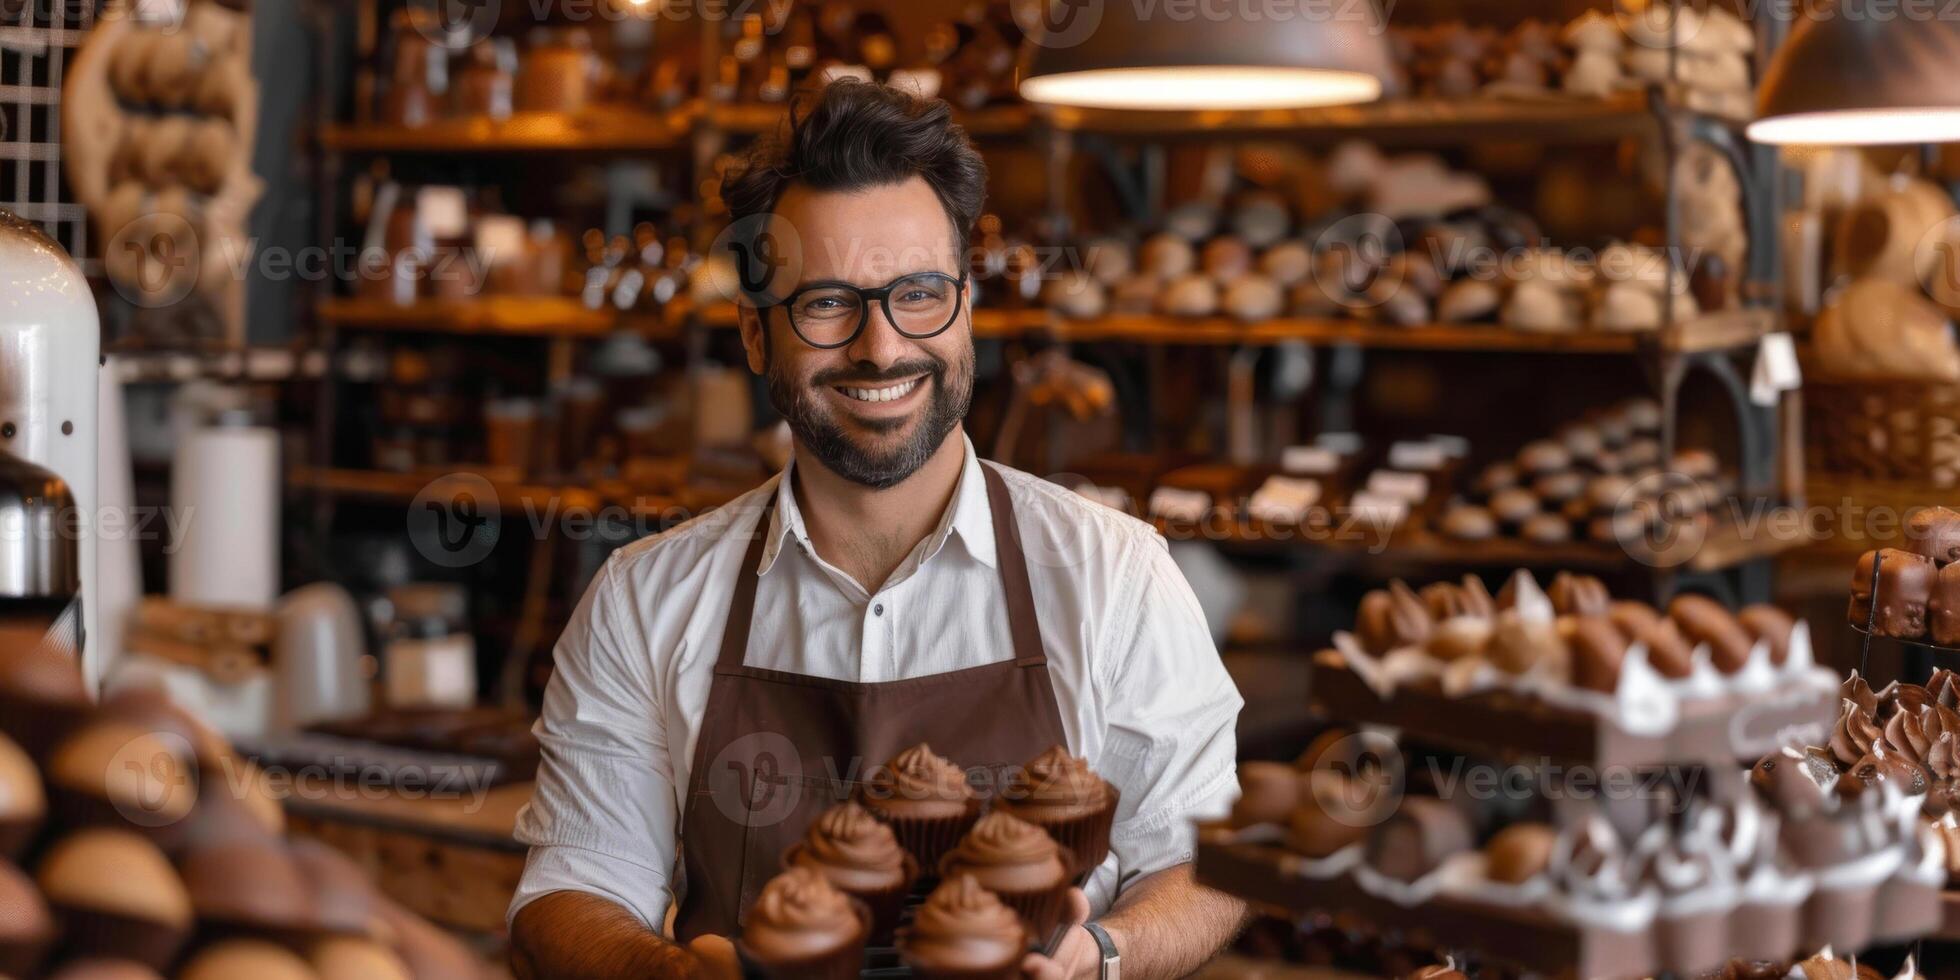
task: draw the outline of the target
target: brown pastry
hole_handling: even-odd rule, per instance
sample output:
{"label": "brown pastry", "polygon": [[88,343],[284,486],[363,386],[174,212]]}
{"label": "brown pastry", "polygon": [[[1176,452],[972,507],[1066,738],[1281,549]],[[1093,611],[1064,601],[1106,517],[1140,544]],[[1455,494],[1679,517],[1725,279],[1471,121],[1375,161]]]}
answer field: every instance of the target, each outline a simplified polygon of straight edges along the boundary
{"label": "brown pastry", "polygon": [[933,753],[929,745],[921,744],[907,749],[873,772],[859,796],[863,805],[891,825],[901,845],[911,853],[922,869],[932,869],[979,817],[983,803],[958,765]]}
{"label": "brown pastry", "polygon": [[185,822],[197,799],[196,763],[185,741],[147,726],[107,717],[84,727],[60,743],[48,760],[47,776],[54,813],[60,826],[124,826],[126,821],[135,821],[163,846],[172,847],[186,829]]}
{"label": "brown pastry", "polygon": [[1507,610],[1515,608],[1521,594],[1538,588],[1536,580],[1527,569],[1517,569],[1505,582],[1497,594],[1496,603],[1499,610]]}
{"label": "brown pastry", "polygon": [[1497,462],[1485,467],[1473,484],[1473,492],[1486,499],[1500,491],[1517,487],[1520,479],[1519,471],[1515,465],[1505,462]]}
{"label": "brown pastry", "polygon": [[1941,567],[1936,574],[1929,599],[1928,614],[1930,632],[1933,642],[1942,646],[1960,646],[1960,562],[1954,562]]}
{"label": "brown pastry", "polygon": [[822,980],[844,980],[860,973],[862,953],[869,929],[868,914],[822,875],[808,868],[793,868],[770,880],[749,910],[737,946],[743,960],[770,978],[818,978]]}
{"label": "brown pastry", "polygon": [[318,976],[306,961],[284,947],[261,939],[229,939],[201,948],[177,975],[180,980],[236,980],[249,976],[255,980],[315,980]]}
{"label": "brown pastry", "polygon": [[1795,626],[1795,619],[1781,608],[1765,603],[1758,603],[1743,608],[1736,617],[1740,625],[1757,641],[1767,643],[1772,663],[1781,666],[1788,658],[1790,638]]}
{"label": "brown pastry", "polygon": [[4,734],[0,734],[0,861],[18,859],[42,825],[47,815],[47,802],[40,775],[33,762],[21,748]]}
{"label": "brown pastry", "polygon": [[1474,848],[1472,827],[1462,810],[1442,800],[1426,797],[1410,797],[1403,800],[1395,813],[1369,835],[1364,860],[1380,874],[1406,882],[1416,881],[1437,869],[1448,858]]}
{"label": "brown pastry", "polygon": [[[124,960],[90,958],[69,961],[49,975],[49,980],[163,980],[161,974],[143,965]],[[339,978],[322,978],[322,980],[339,980]]]}
{"label": "brown pastry", "polygon": [[1889,715],[1896,712],[1919,713],[1933,701],[1930,690],[1920,685],[1895,680],[1876,694],[1879,713]]}
{"label": "brown pastry", "polygon": [[1635,640],[1660,624],[1661,617],[1657,610],[1645,603],[1632,600],[1614,600],[1609,603],[1607,616],[1629,640]]}
{"label": "brown pastry", "polygon": [[162,852],[147,839],[124,830],[96,829],[77,832],[58,841],[42,859],[35,880],[62,924],[65,943],[94,955],[131,960],[160,971],[172,962],[194,925],[193,906],[181,880]]}
{"label": "brown pastry", "polygon": [[1110,835],[1119,798],[1116,788],[1096,774],[1084,759],[1071,755],[1064,747],[1055,746],[1012,772],[995,808],[1000,812],[1011,814],[1042,829],[1067,851],[1075,862],[1071,876],[1083,875],[1100,865],[1108,856]]}
{"label": "brown pastry", "polygon": [[1605,693],[1616,691],[1623,661],[1630,642],[1625,635],[1604,616],[1579,616],[1572,619],[1567,641],[1571,651],[1573,683],[1580,687]]}
{"label": "brown pastry", "polygon": [[1585,492],[1588,481],[1586,475],[1575,470],[1543,474],[1533,479],[1532,490],[1549,509],[1559,508],[1567,501],[1580,496]]}
{"label": "brown pastry", "polygon": [[1301,805],[1291,815],[1288,826],[1287,845],[1291,850],[1310,858],[1324,858],[1364,840],[1372,823],[1369,815],[1349,807],[1350,792],[1349,779],[1332,771],[1321,771],[1315,775],[1312,784],[1315,791],[1306,795]]}
{"label": "brown pastry", "polygon": [[983,816],[940,864],[942,879],[952,879],[966,873],[1020,914],[1033,935],[1048,936],[1062,915],[1071,877],[1072,856],[1039,828],[1009,814],[996,811]]}
{"label": "brown pastry", "polygon": [[928,896],[899,938],[898,949],[915,976],[927,980],[1007,980],[1020,975],[1019,967],[1029,945],[1028,934],[1019,917],[968,874],[944,882]]}
{"label": "brown pastry", "polygon": [[1540,503],[1538,496],[1527,489],[1513,487],[1498,491],[1491,496],[1488,510],[1504,525],[1514,528],[1520,527],[1533,516],[1539,513]]}
{"label": "brown pastry", "polygon": [[1709,645],[1714,666],[1723,673],[1731,674],[1740,670],[1745,662],[1752,644],[1751,638],[1732,614],[1720,604],[1704,596],[1690,593],[1676,596],[1669,604],[1669,615],[1692,643]]}
{"label": "brown pastry", "polygon": [[1634,638],[1646,647],[1650,664],[1662,675],[1669,678],[1678,679],[1687,677],[1692,672],[1691,645],[1672,619],[1662,619],[1654,627]]}
{"label": "brown pastry", "polygon": [[22,977],[39,975],[39,966],[56,938],[56,924],[44,900],[32,881],[6,860],[0,858],[0,975]]}
{"label": "brown pastry", "polygon": [[414,976],[405,962],[390,947],[366,938],[338,936],[315,943],[310,954],[310,964],[319,980],[414,980]]}
{"label": "brown pastry", "polygon": [[[1927,609],[1936,572],[1934,564],[1924,557],[1905,551],[1887,548],[1867,553],[1860,558],[1854,573],[1848,617],[1852,625],[1862,628],[1868,624],[1875,635],[1914,639],[1926,634]],[[1877,566],[1879,578],[1874,587],[1873,570]]]}
{"label": "brown pastry", "polygon": [[1238,764],[1240,796],[1234,804],[1229,818],[1232,826],[1242,828],[1261,824],[1284,825],[1301,802],[1301,773],[1290,764],[1262,761],[1249,761]]}
{"label": "brown pastry", "polygon": [[1495,518],[1489,510],[1472,504],[1457,504],[1450,507],[1444,514],[1439,523],[1440,530],[1445,536],[1464,541],[1485,541],[1495,537],[1498,532],[1498,526]]}
{"label": "brown pastry", "polygon": [[43,629],[38,623],[31,629],[32,635],[0,635],[0,733],[9,736],[33,758],[40,758],[88,712],[92,701],[75,661],[63,653],[39,642]]}
{"label": "brown pastry", "polygon": [[1467,975],[1453,966],[1440,964],[1425,966],[1407,974],[1407,980],[1469,980]]}
{"label": "brown pastry", "polygon": [[1570,522],[1557,513],[1541,513],[1533,515],[1524,521],[1519,530],[1520,537],[1533,543],[1550,545],[1565,543],[1572,538],[1572,530]]}
{"label": "brown pastry", "polygon": [[1935,506],[1918,511],[1908,518],[1905,529],[1908,550],[1942,565],[1960,560],[1960,513],[1941,506]]}
{"label": "brown pastry", "polygon": [[1423,601],[1405,584],[1397,580],[1392,582],[1387,590],[1374,590],[1365,595],[1358,611],[1357,638],[1364,649],[1372,653],[1383,654],[1404,646],[1419,646],[1427,639],[1433,625]]}
{"label": "brown pastry", "polygon": [[1894,714],[1885,724],[1882,735],[1885,745],[1896,753],[1921,766],[1926,765],[1935,736],[1928,733],[1920,714],[1910,710],[1901,710]]}
{"label": "brown pastry", "polygon": [[823,875],[836,888],[864,903],[872,915],[872,943],[887,944],[897,924],[905,899],[918,872],[916,860],[901,848],[892,830],[856,802],[846,802],[830,808],[812,822],[803,839],[784,853],[784,867],[807,867]]}
{"label": "brown pastry", "polygon": [[1572,463],[1571,455],[1561,443],[1548,440],[1540,440],[1526,445],[1519,451],[1516,461],[1519,469],[1534,476],[1568,470]]}
{"label": "brown pastry", "polygon": [[1362,746],[1353,729],[1338,726],[1327,729],[1315,737],[1293,763],[1295,769],[1303,773],[1308,773],[1325,769],[1340,772],[1353,772],[1359,759],[1358,754]]}
{"label": "brown pastry", "polygon": [[1436,582],[1424,587],[1419,594],[1432,618],[1438,623],[1458,616],[1490,618],[1496,614],[1495,602],[1480,580],[1472,576],[1466,576],[1462,585],[1448,582]]}
{"label": "brown pastry", "polygon": [[1558,662],[1568,657],[1569,653],[1554,624],[1525,618],[1512,611],[1499,615],[1485,654],[1492,664],[1507,673],[1520,674],[1543,662]]}
{"label": "brown pastry", "polygon": [[1564,615],[1587,616],[1602,616],[1610,612],[1611,598],[1603,582],[1596,577],[1561,571],[1555,575],[1547,594],[1556,612]]}
{"label": "brown pastry", "polygon": [[1527,822],[1509,825],[1495,835],[1483,849],[1487,859],[1486,874],[1491,880],[1518,884],[1543,874],[1548,868],[1558,836],[1557,831],[1547,824]]}
{"label": "brown pastry", "polygon": [[1456,616],[1437,624],[1425,650],[1438,660],[1451,661],[1472,656],[1483,656],[1496,627],[1492,619],[1477,616]]}

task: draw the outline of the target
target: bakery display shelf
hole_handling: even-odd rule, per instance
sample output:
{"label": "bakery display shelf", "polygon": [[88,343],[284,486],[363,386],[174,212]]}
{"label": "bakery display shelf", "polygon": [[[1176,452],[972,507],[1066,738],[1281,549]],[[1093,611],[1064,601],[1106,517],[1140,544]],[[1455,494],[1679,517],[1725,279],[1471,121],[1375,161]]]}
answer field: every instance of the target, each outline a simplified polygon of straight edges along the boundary
{"label": "bakery display shelf", "polygon": [[1158,138],[1214,139],[1227,136],[1280,136],[1321,143],[1361,138],[1386,145],[1431,144],[1486,139],[1575,143],[1614,139],[1651,130],[1655,120],[1645,91],[1631,90],[1600,98],[1578,97],[1549,92],[1538,98],[1479,97],[1464,99],[1417,98],[1387,99],[1365,104],[1303,109],[1154,111],[1108,110],[1056,107],[1045,112],[1059,130]]}
{"label": "bakery display shelf", "polygon": [[[616,480],[587,483],[555,483],[527,480],[486,467],[461,464],[418,472],[404,472],[335,467],[298,467],[292,470],[289,483],[295,489],[344,498],[408,504],[417,498],[446,478],[475,476],[484,479],[497,491],[499,508],[505,513],[562,513],[611,507],[624,508],[636,517],[676,521],[728,502],[751,486],[731,484],[682,484],[656,490],[640,489]],[[559,511],[548,510],[555,502]]]}
{"label": "bakery display shelf", "polygon": [[[1038,309],[1014,309],[981,308],[973,312],[974,334],[979,339],[1016,339],[1033,332],[1050,328],[1052,319],[1046,310]],[[687,307],[678,301],[669,305],[670,320],[679,321],[691,319],[711,329],[733,329],[739,324],[738,307],[732,303],[719,303],[695,308]]]}
{"label": "bakery display shelf", "polygon": [[668,150],[684,147],[691,130],[691,119],[684,113],[658,113],[619,107],[601,107],[578,112],[520,112],[502,120],[485,117],[433,120],[421,126],[369,123],[323,125],[320,132],[321,145],[328,151],[382,154],[477,154],[543,152],[638,152]]}
{"label": "bakery display shelf", "polygon": [[[730,133],[756,135],[774,132],[784,123],[786,106],[772,103],[718,103],[702,110],[698,117],[704,126]],[[955,109],[952,117],[971,137],[984,138],[1025,135],[1035,120],[1034,112],[1025,104],[1004,104],[975,110]]]}
{"label": "bakery display shelf", "polygon": [[1115,315],[1089,320],[1056,319],[1049,327],[1058,338],[1074,341],[1117,341],[1178,345],[1268,345],[1284,343],[1343,344],[1380,349],[1624,355],[1654,349],[1688,353],[1728,349],[1753,343],[1775,327],[1773,310],[1740,310],[1699,316],[1665,332],[1623,333],[1588,330],[1537,332],[1485,324],[1435,323],[1401,326],[1345,319],[1283,317],[1248,323],[1226,318],[1187,318],[1151,315]]}
{"label": "bakery display shelf", "polygon": [[1195,854],[1195,873],[1202,884],[1241,897],[1270,914],[1289,919],[1338,913],[1358,917],[1384,931],[1397,933],[1410,945],[1441,950],[1472,949],[1512,965],[1553,976],[1652,976],[1658,970],[1646,932],[1627,933],[1567,924],[1530,910],[1501,908],[1438,897],[1412,907],[1403,907],[1363,891],[1348,878],[1312,879],[1298,873],[1298,859],[1278,847],[1210,840],[1201,835]]}
{"label": "bakery display shelf", "polygon": [[359,330],[540,337],[600,337],[620,327],[620,318],[609,310],[592,310],[570,297],[492,296],[466,300],[423,300],[408,304],[361,298],[330,298],[317,303],[316,312],[321,322],[342,328]]}
{"label": "bakery display shelf", "polygon": [[1612,767],[1636,768],[1668,765],[1750,762],[1786,744],[1824,744],[1836,719],[1837,699],[1832,691],[1801,690],[1682,703],[1680,718],[1670,731],[1656,736],[1629,732],[1605,717],[1495,690],[1451,698],[1432,686],[1401,686],[1385,699],[1356,673],[1338,650],[1326,649],[1314,655],[1311,702],[1324,716],[1349,723],[1386,725],[1400,730],[1407,739],[1494,757],[1557,761],[1592,766],[1602,771]]}

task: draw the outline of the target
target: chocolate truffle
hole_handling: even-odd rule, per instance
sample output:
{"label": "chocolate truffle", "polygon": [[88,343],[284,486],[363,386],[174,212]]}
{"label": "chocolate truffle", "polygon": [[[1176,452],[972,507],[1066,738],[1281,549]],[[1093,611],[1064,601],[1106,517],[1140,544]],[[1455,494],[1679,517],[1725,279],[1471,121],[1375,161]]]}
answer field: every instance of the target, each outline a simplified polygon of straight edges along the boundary
{"label": "chocolate truffle", "polygon": [[1484,849],[1487,860],[1487,877],[1493,880],[1513,884],[1519,884],[1544,873],[1548,869],[1557,838],[1557,831],[1549,825],[1528,822],[1509,825],[1494,835]]}
{"label": "chocolate truffle", "polygon": [[55,922],[34,883],[7,861],[0,859],[0,975],[18,977],[38,975],[38,967],[55,940]]}
{"label": "chocolate truffle", "polygon": [[333,937],[320,942],[312,948],[311,964],[321,980],[415,980],[408,967],[393,950],[368,939],[345,937]]}
{"label": "chocolate truffle", "polygon": [[943,860],[940,869],[944,880],[968,874],[1020,914],[1034,935],[1046,936],[1060,919],[1071,878],[1072,856],[1038,827],[1007,813],[996,811],[983,816]]}
{"label": "chocolate truffle", "polygon": [[859,973],[861,952],[869,927],[868,918],[850,898],[830,884],[824,876],[808,868],[790,868],[767,883],[748,913],[737,946],[744,959],[770,977],[850,977]]}
{"label": "chocolate truffle", "polygon": [[1398,579],[1386,590],[1373,590],[1364,596],[1357,613],[1356,637],[1364,649],[1380,655],[1405,646],[1419,646],[1427,639],[1433,625],[1428,612],[1420,598]]}
{"label": "chocolate truffle", "polygon": [[928,896],[898,940],[899,951],[916,976],[930,980],[942,978],[1016,977],[1030,942],[1020,918],[991,893],[982,888],[972,875],[962,875],[944,882]]}
{"label": "chocolate truffle", "polygon": [[1249,761],[1238,764],[1240,794],[1231,811],[1230,820],[1232,826],[1240,828],[1263,824],[1283,825],[1301,802],[1301,777],[1299,771],[1289,764],[1263,761]]}
{"label": "chocolate truffle", "polygon": [[863,805],[891,825],[902,847],[914,856],[921,869],[931,869],[977,819],[982,804],[961,767],[933,753],[928,745],[922,744],[906,749],[874,771],[860,795]]}
{"label": "chocolate truffle", "polygon": [[1790,639],[1795,626],[1795,619],[1780,608],[1767,603],[1759,603],[1747,606],[1737,613],[1737,621],[1755,641],[1767,643],[1771,662],[1779,666],[1787,661]]}
{"label": "chocolate truffle", "polygon": [[1611,598],[1604,584],[1596,577],[1563,571],[1556,574],[1547,593],[1555,611],[1561,614],[1581,616],[1602,616],[1608,613],[1611,605]]}
{"label": "chocolate truffle", "polygon": [[1071,873],[1078,876],[1096,868],[1108,856],[1109,836],[1119,795],[1114,787],[1097,775],[1084,759],[1071,755],[1064,747],[1054,746],[1010,775],[1004,792],[996,804],[997,808],[1044,829],[1076,861]]}
{"label": "chocolate truffle", "polygon": [[1742,668],[1752,644],[1751,637],[1727,609],[1713,600],[1701,595],[1687,593],[1676,596],[1669,604],[1669,616],[1692,643],[1709,645],[1714,666],[1723,673],[1731,675]]}
{"label": "chocolate truffle", "polygon": [[1960,512],[1937,506],[1919,510],[1908,519],[1905,530],[1908,550],[1942,565],[1960,560]]}
{"label": "chocolate truffle", "polygon": [[1567,640],[1572,656],[1572,682],[1580,687],[1605,693],[1615,692],[1629,641],[1605,616],[1579,616],[1572,620]]}
{"label": "chocolate truffle", "polygon": [[1324,858],[1364,840],[1374,822],[1372,815],[1351,805],[1357,791],[1348,778],[1334,771],[1323,770],[1313,774],[1309,783],[1310,791],[1289,819],[1287,846],[1295,852],[1311,858]]}
{"label": "chocolate truffle", "polygon": [[1941,567],[1936,574],[1929,601],[1928,615],[1931,638],[1934,643],[1943,646],[1960,646],[1960,562],[1954,562]]}
{"label": "chocolate truffle", "polygon": [[282,946],[267,941],[252,939],[234,939],[208,946],[195,955],[178,975],[179,980],[299,980],[320,980],[307,963]]}
{"label": "chocolate truffle", "polygon": [[127,830],[91,829],[74,833],[55,844],[43,858],[36,876],[42,892],[63,924],[65,943],[96,955],[126,959],[160,970],[170,963],[188,935],[194,919],[190,898],[176,872],[155,844]]}
{"label": "chocolate truffle", "polygon": [[1397,811],[1369,835],[1365,855],[1366,863],[1383,875],[1406,882],[1416,881],[1435,870],[1450,857],[1474,848],[1472,828],[1461,810],[1442,800],[1426,797],[1410,797],[1402,801]]}
{"label": "chocolate truffle", "polygon": [[1486,541],[1496,536],[1498,529],[1495,517],[1485,508],[1468,504],[1457,504],[1450,507],[1444,514],[1440,522],[1440,530],[1447,536],[1458,540],[1471,541]]}
{"label": "chocolate truffle", "polygon": [[[1926,634],[1928,607],[1936,571],[1933,563],[1921,556],[1897,549],[1888,548],[1866,553],[1859,560],[1854,573],[1848,617],[1852,625],[1863,628],[1869,623],[1875,635],[1914,639]],[[1873,570],[1876,565],[1880,579],[1874,589]]]}
{"label": "chocolate truffle", "polygon": [[41,779],[32,761],[18,745],[4,735],[0,735],[0,859],[17,859],[41,825],[46,815],[47,805]]}

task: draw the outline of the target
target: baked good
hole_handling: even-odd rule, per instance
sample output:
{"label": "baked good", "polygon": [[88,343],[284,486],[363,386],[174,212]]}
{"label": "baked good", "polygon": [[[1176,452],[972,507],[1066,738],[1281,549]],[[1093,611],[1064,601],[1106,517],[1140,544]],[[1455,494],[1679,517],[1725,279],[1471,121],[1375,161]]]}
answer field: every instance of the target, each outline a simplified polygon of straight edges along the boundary
{"label": "baked good", "polygon": [[1491,496],[1489,507],[1498,520],[1509,526],[1518,527],[1539,512],[1539,498],[1527,489],[1513,487],[1498,491]]}
{"label": "baked good", "polygon": [[1564,661],[1570,654],[1560,635],[1555,624],[1520,616],[1514,611],[1507,611],[1499,616],[1485,654],[1493,665],[1508,673],[1521,674],[1543,663],[1554,664]]}
{"label": "baked good", "polygon": [[1086,760],[1072,755],[1062,746],[1054,746],[1010,775],[996,808],[1043,829],[1074,858],[1070,876],[1079,877],[1099,866],[1108,855],[1110,834],[1119,798],[1118,790],[1091,770]]}
{"label": "baked good", "polygon": [[338,849],[312,838],[294,837],[286,840],[288,855],[309,887],[315,924],[323,931],[344,935],[360,935],[370,932],[377,915],[377,893],[366,872],[349,857]]}
{"label": "baked good", "polygon": [[1518,885],[1547,871],[1557,839],[1557,831],[1548,824],[1527,822],[1509,825],[1495,834],[1483,849],[1487,860],[1486,876],[1492,880]]}
{"label": "baked good", "polygon": [[1018,916],[968,874],[946,880],[928,896],[897,941],[901,957],[920,980],[1013,980],[1021,975],[1020,964],[1029,946],[1028,932]]}
{"label": "baked good", "polygon": [[1512,488],[1518,485],[1520,477],[1518,469],[1515,465],[1507,462],[1497,462],[1485,467],[1473,484],[1473,490],[1477,495],[1487,498],[1501,490]]}
{"label": "baked good", "polygon": [[415,980],[406,963],[391,949],[367,938],[331,937],[314,945],[310,957],[311,965],[321,980]]}
{"label": "baked good", "polygon": [[1496,614],[1495,601],[1479,578],[1467,574],[1460,585],[1447,582],[1436,582],[1424,587],[1419,594],[1433,619],[1439,622],[1458,616],[1488,618]]}
{"label": "baked good", "polygon": [[181,838],[197,798],[197,767],[190,743],[173,733],[111,718],[88,725],[60,743],[47,762],[47,780],[57,823],[68,827],[137,825],[168,848]]}
{"label": "baked good", "polygon": [[831,885],[822,874],[807,868],[790,868],[769,881],[748,911],[736,948],[745,963],[766,977],[787,979],[846,980],[857,977],[862,969],[862,952],[870,927],[869,916],[862,906]]}
{"label": "baked good", "polygon": [[42,758],[48,749],[87,714],[91,701],[76,663],[68,656],[41,643],[43,629],[38,623],[11,630],[0,629],[0,731],[18,743],[32,758]]}
{"label": "baked good", "polygon": [[1562,615],[1589,616],[1603,616],[1610,610],[1611,598],[1603,581],[1593,576],[1561,571],[1555,575],[1547,593],[1555,611]]}
{"label": "baked good", "polygon": [[49,976],[49,980],[163,980],[158,972],[140,964],[124,960],[90,958],[70,961]]}
{"label": "baked good", "polygon": [[217,923],[264,932],[306,932],[316,925],[312,889],[280,839],[247,837],[187,848],[179,863],[183,881],[200,922]]}
{"label": "baked good", "polygon": [[1318,770],[1310,775],[1307,786],[1310,791],[1304,795],[1302,802],[1289,818],[1286,842],[1289,849],[1310,858],[1324,858],[1364,840],[1374,821],[1371,814],[1354,808],[1352,804],[1358,797],[1349,777],[1333,770]]}
{"label": "baked good", "polygon": [[1578,496],[1585,491],[1588,482],[1586,475],[1575,470],[1565,470],[1538,475],[1533,481],[1532,489],[1547,506],[1561,505],[1566,501]]}
{"label": "baked good", "polygon": [[42,824],[47,814],[47,803],[40,775],[33,762],[19,746],[4,735],[0,735],[0,860],[18,859]]}
{"label": "baked good", "polygon": [[1488,509],[1471,504],[1458,504],[1450,507],[1439,522],[1442,533],[1454,539],[1468,541],[1483,541],[1496,537],[1498,530],[1496,519]]}
{"label": "baked good", "polygon": [[1474,847],[1472,828],[1462,810],[1442,800],[1428,797],[1410,797],[1403,800],[1395,813],[1374,830],[1368,837],[1364,859],[1371,868],[1387,877],[1406,882],[1414,882],[1436,870],[1449,858]]}
{"label": "baked good", "polygon": [[1942,646],[1960,646],[1960,561],[1941,567],[1936,573],[1929,597],[1928,612],[1928,625],[1932,642]]}
{"label": "baked good", "polygon": [[1935,506],[1916,511],[1906,522],[1905,531],[1908,550],[1943,565],[1960,559],[1960,513],[1942,506]]}
{"label": "baked good", "polygon": [[1840,773],[1831,759],[1793,747],[1786,747],[1759,760],[1751,770],[1750,781],[1756,791],[1771,802],[1780,813],[1800,817],[1827,807]]}
{"label": "baked good", "polygon": [[1647,631],[1657,626],[1662,618],[1651,605],[1633,600],[1612,600],[1605,615],[1630,640],[1635,640]]}
{"label": "baked good", "polygon": [[1215,238],[1205,244],[1200,253],[1200,267],[1205,274],[1220,282],[1227,282],[1250,271],[1253,257],[1251,249],[1239,238],[1227,235]]}
{"label": "baked good", "polygon": [[892,830],[858,803],[846,802],[830,808],[812,822],[803,839],[784,853],[784,867],[806,867],[821,873],[838,889],[864,902],[872,916],[872,945],[888,944],[907,895],[918,873],[917,861],[900,847]]}
{"label": "baked good", "polygon": [[1756,641],[1768,644],[1770,660],[1779,666],[1786,662],[1790,640],[1796,622],[1791,615],[1780,608],[1767,603],[1758,603],[1745,607],[1736,614],[1737,621],[1751,636]]}
{"label": "baked good", "polygon": [[191,901],[183,883],[162,852],[147,839],[124,829],[85,829],[61,839],[44,855],[35,876],[42,893],[62,924],[65,945],[89,951],[92,955],[130,960],[158,970],[164,969],[189,937],[194,917]]}
{"label": "baked good", "polygon": [[1687,677],[1692,672],[1691,646],[1673,619],[1660,619],[1655,626],[1640,633],[1633,638],[1645,646],[1650,664],[1662,675],[1669,678],[1678,679]]}
{"label": "baked good", "polygon": [[1517,464],[1521,471],[1535,476],[1568,470],[1572,463],[1571,454],[1561,443],[1550,440],[1539,440],[1529,443],[1521,448],[1517,456]]}
{"label": "baked good", "polygon": [[950,850],[978,818],[983,804],[959,766],[933,753],[929,746],[923,743],[904,750],[873,772],[860,793],[860,803],[891,826],[901,846],[914,857],[921,869],[933,869],[944,854]]}
{"label": "baked good", "polygon": [[1605,616],[1573,616],[1567,634],[1572,666],[1572,682],[1579,687],[1611,694],[1617,687],[1621,668],[1630,640]]}
{"label": "baked good", "polygon": [[1705,596],[1688,593],[1676,596],[1669,604],[1669,615],[1692,644],[1708,644],[1714,666],[1726,675],[1742,669],[1752,645],[1752,639],[1748,633],[1724,606]]}
{"label": "baked good", "polygon": [[1525,540],[1540,544],[1558,544],[1570,541],[1572,534],[1571,523],[1558,513],[1539,513],[1529,517],[1520,526],[1518,535]]}
{"label": "baked good", "polygon": [[1385,590],[1373,590],[1364,596],[1357,613],[1356,638],[1369,653],[1382,654],[1401,647],[1422,645],[1427,639],[1433,624],[1424,603],[1404,582],[1396,580]]}
{"label": "baked good", "polygon": [[1232,827],[1241,828],[1262,824],[1283,825],[1301,802],[1301,773],[1289,764],[1264,761],[1246,761],[1238,765],[1239,798],[1234,804],[1229,817]]}
{"label": "baked good", "polygon": [[0,975],[18,977],[38,975],[39,966],[56,938],[55,922],[34,883],[9,862],[0,858]]}
{"label": "baked good", "polygon": [[1017,912],[1034,936],[1047,937],[1060,920],[1071,881],[1072,856],[1038,827],[1005,812],[995,811],[983,816],[940,864],[941,877],[947,881],[967,874]]}
{"label": "baked good", "polygon": [[308,964],[283,946],[257,939],[234,939],[217,943],[200,950],[178,974],[179,980],[306,980],[320,980]]}
{"label": "baked good", "polygon": [[1454,616],[1436,625],[1425,650],[1437,660],[1452,661],[1466,657],[1484,655],[1495,630],[1494,620],[1486,616]]}
{"label": "baked good", "polygon": [[[1863,628],[1868,624],[1875,635],[1914,639],[1926,634],[1927,611],[1936,570],[1934,564],[1922,556],[1898,549],[1887,548],[1865,553],[1858,561],[1852,583],[1848,617],[1852,625]],[[1878,582],[1873,580],[1874,567],[1878,570]]]}

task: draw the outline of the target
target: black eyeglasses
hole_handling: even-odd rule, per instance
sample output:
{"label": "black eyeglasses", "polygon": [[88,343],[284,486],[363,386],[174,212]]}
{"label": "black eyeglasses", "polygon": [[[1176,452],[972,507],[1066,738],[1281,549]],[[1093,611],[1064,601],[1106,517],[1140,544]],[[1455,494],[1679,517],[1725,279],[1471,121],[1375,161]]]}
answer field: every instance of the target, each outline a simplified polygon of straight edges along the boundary
{"label": "black eyeglasses", "polygon": [[818,349],[834,349],[852,344],[868,323],[870,310],[875,300],[898,333],[910,339],[929,339],[945,331],[958,319],[966,279],[936,272],[924,272],[901,277],[880,288],[862,288],[842,282],[820,282],[801,287],[779,302],[761,304],[764,308],[781,307],[786,310],[792,329],[805,344]]}

